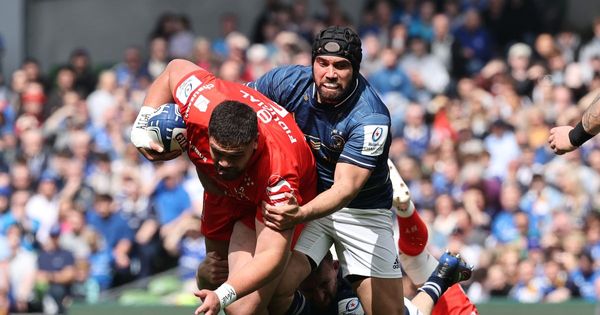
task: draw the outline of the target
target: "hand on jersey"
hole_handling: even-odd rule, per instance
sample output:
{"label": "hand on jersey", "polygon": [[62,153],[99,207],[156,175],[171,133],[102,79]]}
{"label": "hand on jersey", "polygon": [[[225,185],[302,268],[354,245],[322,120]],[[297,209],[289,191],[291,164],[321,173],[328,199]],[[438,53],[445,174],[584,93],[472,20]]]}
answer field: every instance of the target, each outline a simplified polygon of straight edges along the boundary
{"label": "hand on jersey", "polygon": [[285,197],[288,201],[287,204],[276,206],[271,205],[263,201],[263,212],[264,222],[267,227],[277,230],[285,230],[293,228],[296,225],[303,222],[304,215],[303,214],[302,209],[298,203],[296,197],[290,193],[285,193]]}
{"label": "hand on jersey", "polygon": [[193,294],[198,297],[202,300],[202,304],[195,310],[194,314],[199,315],[203,313],[205,315],[217,315],[219,312],[221,307],[220,302],[217,295],[214,291],[206,290],[202,290]]}
{"label": "hand on jersey", "polygon": [[569,132],[574,128],[570,126],[561,126],[559,127],[555,127],[550,130],[550,135],[548,140],[550,147],[556,154],[561,155],[568,152],[572,151],[577,148],[571,144],[569,136]]}

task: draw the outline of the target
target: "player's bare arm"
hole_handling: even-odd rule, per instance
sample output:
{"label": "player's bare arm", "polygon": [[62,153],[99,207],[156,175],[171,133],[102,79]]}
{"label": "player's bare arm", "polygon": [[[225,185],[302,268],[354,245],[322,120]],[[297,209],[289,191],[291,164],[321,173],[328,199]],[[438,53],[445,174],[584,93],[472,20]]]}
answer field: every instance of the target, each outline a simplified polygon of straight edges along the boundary
{"label": "player's bare arm", "polygon": [[600,94],[598,94],[584,113],[581,122],[585,131],[592,135],[597,135],[600,131]]}
{"label": "player's bare arm", "polygon": [[213,290],[226,281],[229,273],[228,270],[228,262],[226,257],[224,258],[220,256],[217,252],[212,251],[207,253],[205,260],[199,265],[196,274],[196,282],[198,289],[208,289]]}
{"label": "player's bare arm", "polygon": [[265,218],[265,224],[271,228],[281,230],[289,229],[300,223],[310,221],[333,213],[342,208],[352,201],[369,178],[371,171],[351,164],[341,162],[337,163],[334,178],[334,183],[331,188],[323,192],[303,206],[300,206],[291,199],[287,205],[279,206],[274,206],[263,203],[263,214]]}
{"label": "player's bare arm", "polygon": [[593,100],[582,116],[582,120],[574,127],[568,126],[561,126],[550,129],[550,135],[548,139],[551,148],[555,153],[560,155],[574,150],[593,137],[600,132],[600,93]]}
{"label": "player's bare arm", "polygon": [[195,310],[195,314],[199,314],[203,312],[206,314],[217,314],[220,309],[225,307],[240,298],[257,290],[265,285],[282,273],[288,260],[290,253],[289,248],[292,236],[292,230],[281,231],[277,231],[267,228],[260,222],[256,220],[256,227],[257,239],[255,252],[254,256],[243,269],[247,272],[242,272],[230,274],[226,282],[215,291],[203,290],[195,294],[203,300],[203,304]]}
{"label": "player's bare arm", "polygon": [[173,102],[172,92],[175,88],[178,82],[185,76],[191,72],[199,69],[199,67],[191,62],[181,59],[177,59],[170,62],[162,73],[154,80],[149,89],[131,132],[131,141],[136,147],[149,161],[171,160],[181,154],[180,150],[163,153],[163,148],[157,143],[151,140],[145,130],[148,121],[148,117],[161,105],[166,103]]}

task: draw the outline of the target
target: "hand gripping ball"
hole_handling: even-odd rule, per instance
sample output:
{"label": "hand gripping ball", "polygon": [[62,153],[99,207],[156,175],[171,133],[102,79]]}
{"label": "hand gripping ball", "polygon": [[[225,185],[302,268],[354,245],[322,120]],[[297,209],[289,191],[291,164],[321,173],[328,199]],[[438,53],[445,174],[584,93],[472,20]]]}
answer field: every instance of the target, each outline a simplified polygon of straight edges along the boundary
{"label": "hand gripping ball", "polygon": [[154,113],[150,115],[146,129],[152,139],[163,147],[165,152],[180,149],[185,152],[187,148],[186,126],[177,104],[172,103],[168,103],[160,106]]}

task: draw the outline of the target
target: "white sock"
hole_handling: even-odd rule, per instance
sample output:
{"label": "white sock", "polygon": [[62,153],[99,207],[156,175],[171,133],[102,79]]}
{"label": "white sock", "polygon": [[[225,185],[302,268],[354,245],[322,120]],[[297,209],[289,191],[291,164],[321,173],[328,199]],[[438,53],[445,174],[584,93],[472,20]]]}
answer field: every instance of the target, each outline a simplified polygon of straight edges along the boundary
{"label": "white sock", "polygon": [[[392,183],[393,191],[393,205],[396,209],[396,213],[401,217],[407,218],[411,216],[415,209],[414,203],[410,199],[410,192],[407,185],[401,177],[399,172],[392,161],[388,158],[388,165],[389,169],[390,179]],[[400,207],[405,205],[407,201],[411,202],[406,210],[405,210]]]}
{"label": "white sock", "polygon": [[422,253],[416,256],[411,256],[401,253],[399,257],[402,267],[408,276],[415,285],[419,286],[426,282],[438,265],[438,260],[436,259],[425,250]]}
{"label": "white sock", "polygon": [[415,207],[413,201],[411,200],[409,205],[407,209],[406,210],[396,209],[396,214],[401,217],[406,218],[410,217],[414,212],[415,211]]}

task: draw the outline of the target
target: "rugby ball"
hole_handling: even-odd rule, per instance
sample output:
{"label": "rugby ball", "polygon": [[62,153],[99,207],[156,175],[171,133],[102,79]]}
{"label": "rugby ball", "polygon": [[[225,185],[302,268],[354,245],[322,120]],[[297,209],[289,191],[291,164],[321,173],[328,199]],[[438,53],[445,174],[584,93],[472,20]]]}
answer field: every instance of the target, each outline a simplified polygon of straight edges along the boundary
{"label": "rugby ball", "polygon": [[186,152],[187,148],[186,126],[177,104],[172,103],[168,103],[160,106],[154,113],[150,115],[146,129],[151,139],[159,144],[164,148],[164,152],[168,152],[179,149]]}

